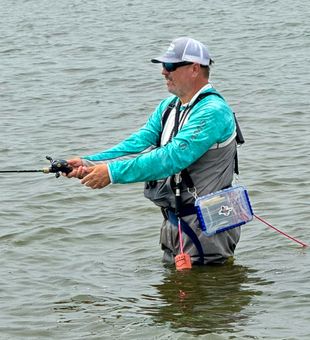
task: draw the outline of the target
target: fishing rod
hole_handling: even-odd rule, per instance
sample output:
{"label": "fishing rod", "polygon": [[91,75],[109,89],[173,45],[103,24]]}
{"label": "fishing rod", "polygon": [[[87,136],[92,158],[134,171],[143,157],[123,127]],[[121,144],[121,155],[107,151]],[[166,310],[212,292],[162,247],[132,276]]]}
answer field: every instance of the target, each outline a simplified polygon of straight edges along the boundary
{"label": "fishing rod", "polygon": [[55,177],[57,178],[63,173],[67,174],[71,172],[73,170],[72,169],[66,160],[53,160],[51,156],[46,156],[46,159],[50,161],[50,166],[45,168],[31,170],[33,169],[21,170],[0,170],[0,173],[30,173],[39,172],[47,174],[50,173],[55,173]]}

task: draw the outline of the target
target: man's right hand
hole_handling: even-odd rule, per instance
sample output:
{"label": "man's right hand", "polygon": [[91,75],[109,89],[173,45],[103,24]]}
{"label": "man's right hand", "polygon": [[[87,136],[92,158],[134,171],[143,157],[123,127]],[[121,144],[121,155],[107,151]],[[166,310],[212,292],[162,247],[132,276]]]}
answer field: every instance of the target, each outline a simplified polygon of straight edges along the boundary
{"label": "man's right hand", "polygon": [[83,162],[81,158],[76,158],[68,160],[67,159],[68,164],[74,169],[71,172],[66,175],[65,176],[69,178],[75,177],[76,178],[82,179],[83,178],[89,173],[88,168],[88,167],[83,165]]}

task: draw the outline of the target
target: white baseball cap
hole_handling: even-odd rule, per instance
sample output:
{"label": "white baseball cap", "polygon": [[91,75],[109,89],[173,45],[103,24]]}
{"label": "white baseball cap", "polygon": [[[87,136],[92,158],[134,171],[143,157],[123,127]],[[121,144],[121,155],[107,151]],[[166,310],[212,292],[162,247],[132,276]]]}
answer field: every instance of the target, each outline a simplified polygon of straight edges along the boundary
{"label": "white baseball cap", "polygon": [[211,64],[212,60],[206,46],[200,42],[191,38],[187,37],[181,37],[173,40],[165,54],[157,58],[151,60],[151,62],[156,63],[175,63],[187,61],[188,62],[198,63],[202,65],[207,66]]}

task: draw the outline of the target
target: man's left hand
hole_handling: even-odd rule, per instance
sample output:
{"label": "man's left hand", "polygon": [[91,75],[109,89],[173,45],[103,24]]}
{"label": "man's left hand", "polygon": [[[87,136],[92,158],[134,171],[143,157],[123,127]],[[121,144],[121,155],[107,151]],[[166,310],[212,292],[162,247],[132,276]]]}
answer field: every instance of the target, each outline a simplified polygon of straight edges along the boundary
{"label": "man's left hand", "polygon": [[92,188],[93,189],[99,189],[103,188],[111,183],[110,177],[109,176],[107,164],[98,164],[98,165],[90,167],[87,168],[88,172],[88,174],[81,180],[81,184],[85,184],[87,186]]}

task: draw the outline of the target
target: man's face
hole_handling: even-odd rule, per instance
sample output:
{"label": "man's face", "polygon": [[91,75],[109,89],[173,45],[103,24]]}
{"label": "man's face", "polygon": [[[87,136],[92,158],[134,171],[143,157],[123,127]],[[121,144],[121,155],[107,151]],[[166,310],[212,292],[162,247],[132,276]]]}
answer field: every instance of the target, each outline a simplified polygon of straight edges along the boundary
{"label": "man's face", "polygon": [[184,97],[191,88],[191,85],[192,65],[184,65],[180,67],[179,67],[175,70],[170,72],[165,68],[163,63],[162,75],[165,77],[166,81],[167,88],[169,92],[179,97],[180,98]]}

